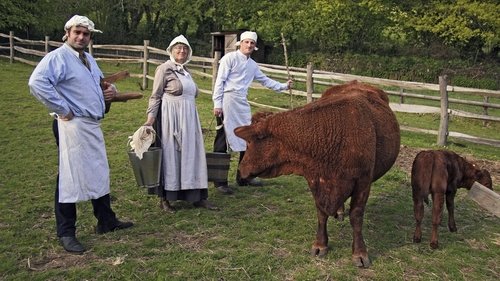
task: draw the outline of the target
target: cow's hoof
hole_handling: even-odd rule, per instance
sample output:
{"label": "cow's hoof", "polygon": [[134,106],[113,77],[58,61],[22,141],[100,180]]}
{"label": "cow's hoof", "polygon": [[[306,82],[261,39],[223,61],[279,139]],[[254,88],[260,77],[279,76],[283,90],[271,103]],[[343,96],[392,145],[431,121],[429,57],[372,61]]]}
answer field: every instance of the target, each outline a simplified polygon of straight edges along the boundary
{"label": "cow's hoof", "polygon": [[314,247],[312,248],[311,249],[311,256],[315,256],[322,257],[326,256],[326,255],[328,252],[328,247],[322,248],[324,247],[318,248],[320,247]]}
{"label": "cow's hoof", "polygon": [[432,242],[430,243],[430,247],[433,249],[437,249],[438,247],[438,242],[436,241],[437,242]]}
{"label": "cow's hoof", "polygon": [[416,243],[420,243],[421,241],[421,237],[413,237],[413,242]]}
{"label": "cow's hoof", "polygon": [[370,267],[371,263],[369,258],[367,254],[366,255],[362,255],[358,256],[357,255],[353,255],[352,260],[355,266],[362,268],[366,268]]}

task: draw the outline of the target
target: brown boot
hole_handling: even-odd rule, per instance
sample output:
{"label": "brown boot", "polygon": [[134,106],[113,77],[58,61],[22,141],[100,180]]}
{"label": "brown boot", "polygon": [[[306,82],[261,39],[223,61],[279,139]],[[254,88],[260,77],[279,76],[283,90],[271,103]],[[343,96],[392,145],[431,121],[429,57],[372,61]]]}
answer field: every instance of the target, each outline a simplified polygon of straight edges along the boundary
{"label": "brown boot", "polygon": [[167,198],[161,197],[160,200],[160,208],[164,211],[168,213],[175,213],[176,210],[171,206],[168,200],[165,199]]}

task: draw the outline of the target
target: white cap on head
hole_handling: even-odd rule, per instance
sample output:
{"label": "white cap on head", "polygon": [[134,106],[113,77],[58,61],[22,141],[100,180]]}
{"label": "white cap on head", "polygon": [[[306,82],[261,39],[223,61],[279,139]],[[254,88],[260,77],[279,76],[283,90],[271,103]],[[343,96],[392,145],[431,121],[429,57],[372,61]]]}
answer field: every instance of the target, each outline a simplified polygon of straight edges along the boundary
{"label": "white cap on head", "polygon": [[181,43],[187,46],[189,50],[188,53],[187,59],[185,60],[187,61],[182,64],[186,64],[191,60],[192,54],[192,49],[188,41],[183,35],[179,35],[172,40],[166,50],[168,55],[170,56],[170,60],[176,62],[172,55],[172,48],[177,44]]}
{"label": "white cap on head", "polygon": [[[95,32],[102,33],[102,31],[100,30],[95,29],[94,22],[87,18],[88,17],[78,15],[74,15],[72,18],[67,21],[64,27],[64,30],[67,31],[72,27],[75,26],[80,26],[85,27],[91,32]],[[67,40],[67,35],[63,35],[63,41]]]}
{"label": "white cap on head", "polygon": [[[256,44],[257,42],[258,37],[256,32],[248,31],[244,31],[240,36],[240,41],[236,42],[235,46],[240,46],[240,42],[246,39],[248,39],[253,40]],[[258,50],[258,48],[256,47],[253,49]]]}

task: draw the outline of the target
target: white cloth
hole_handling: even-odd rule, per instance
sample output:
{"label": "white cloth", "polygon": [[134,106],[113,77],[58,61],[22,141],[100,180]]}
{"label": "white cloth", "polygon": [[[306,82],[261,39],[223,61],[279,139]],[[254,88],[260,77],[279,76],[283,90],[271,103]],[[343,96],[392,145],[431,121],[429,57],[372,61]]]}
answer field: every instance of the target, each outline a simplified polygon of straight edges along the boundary
{"label": "white cloth", "polygon": [[58,120],[59,138],[59,203],[74,203],[102,197],[110,192],[110,188],[109,167],[106,154],[104,139],[100,126],[100,122],[89,118],[84,118],[76,117],[69,121]]}
{"label": "white cloth", "polygon": [[151,145],[155,141],[156,133],[152,126],[141,126],[133,135],[132,137],[128,137],[131,139],[130,144],[130,145],[132,149],[135,153],[138,158],[141,159],[143,158],[143,153],[147,151]]}
{"label": "white cloth", "polygon": [[87,18],[86,16],[75,15],[67,21],[64,27],[65,31],[69,30],[71,27],[76,26],[80,26],[85,27],[91,32],[95,32],[102,33],[102,31],[95,28],[94,22]]}
{"label": "white cloth", "polygon": [[[176,74],[182,84],[182,95],[176,96],[168,94],[163,94],[162,101],[161,125],[162,127],[161,133],[162,161],[162,166],[165,184],[164,189],[168,191],[174,191],[194,189],[208,189],[208,182],[206,158],[203,137],[195,100],[197,89],[195,84],[188,72]],[[155,77],[155,83],[163,80],[159,77]]]}
{"label": "white cloth", "polygon": [[[180,65],[185,65],[191,60],[192,56],[192,49],[188,41],[183,35],[179,35],[172,40],[166,50],[168,55],[170,56],[170,60]],[[173,56],[172,52],[172,48],[177,44],[178,44],[181,43],[185,45],[189,48],[188,55],[185,62],[181,64],[178,63]]]}
{"label": "white cloth", "polygon": [[[236,42],[235,46],[240,46],[242,40],[248,39],[253,40],[256,44],[257,42],[258,37],[256,32],[248,31],[244,31],[240,36],[240,41]],[[253,49],[257,51],[258,49],[257,47],[253,47],[255,48]]]}
{"label": "white cloth", "polygon": [[[101,30],[95,29],[94,22],[87,18],[88,17],[77,15],[75,15],[67,21],[64,27],[64,30],[67,31],[72,27],[75,26],[81,26],[86,28],[91,32],[103,33],[102,32]],[[62,37],[62,41],[66,41],[68,37],[67,33]]]}
{"label": "white cloth", "polygon": [[232,151],[246,151],[246,141],[238,137],[234,134],[234,129],[238,127],[251,124],[251,109],[248,103],[246,96],[235,95],[232,94],[225,95],[223,106],[224,119],[223,123],[227,141]]}

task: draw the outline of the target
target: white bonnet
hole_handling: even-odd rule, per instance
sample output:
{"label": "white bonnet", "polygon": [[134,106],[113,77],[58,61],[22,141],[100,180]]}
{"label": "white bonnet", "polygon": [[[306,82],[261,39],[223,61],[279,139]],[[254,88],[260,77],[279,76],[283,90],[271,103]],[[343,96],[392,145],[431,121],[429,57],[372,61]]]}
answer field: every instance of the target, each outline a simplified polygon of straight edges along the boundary
{"label": "white bonnet", "polygon": [[[257,42],[258,37],[256,32],[248,31],[244,31],[240,36],[240,41],[236,42],[235,46],[240,46],[240,42],[246,39],[248,39],[253,40],[256,44]],[[258,50],[257,46],[256,48],[255,46],[255,50]]]}
{"label": "white bonnet", "polygon": [[186,62],[183,64],[187,64],[191,59],[192,55],[192,49],[188,41],[183,35],[179,35],[172,40],[166,50],[168,55],[169,55],[171,60],[175,62],[174,58],[172,56],[172,48],[177,44],[181,43],[187,46],[189,50]]}
{"label": "white bonnet", "polygon": [[[95,32],[102,33],[102,31],[95,28],[93,21],[84,16],[76,15],[75,14],[72,18],[67,21],[64,27],[64,30],[67,31],[72,27],[75,26],[80,26],[85,27],[91,32]],[[65,34],[63,37],[63,41],[64,41],[68,38]]]}

